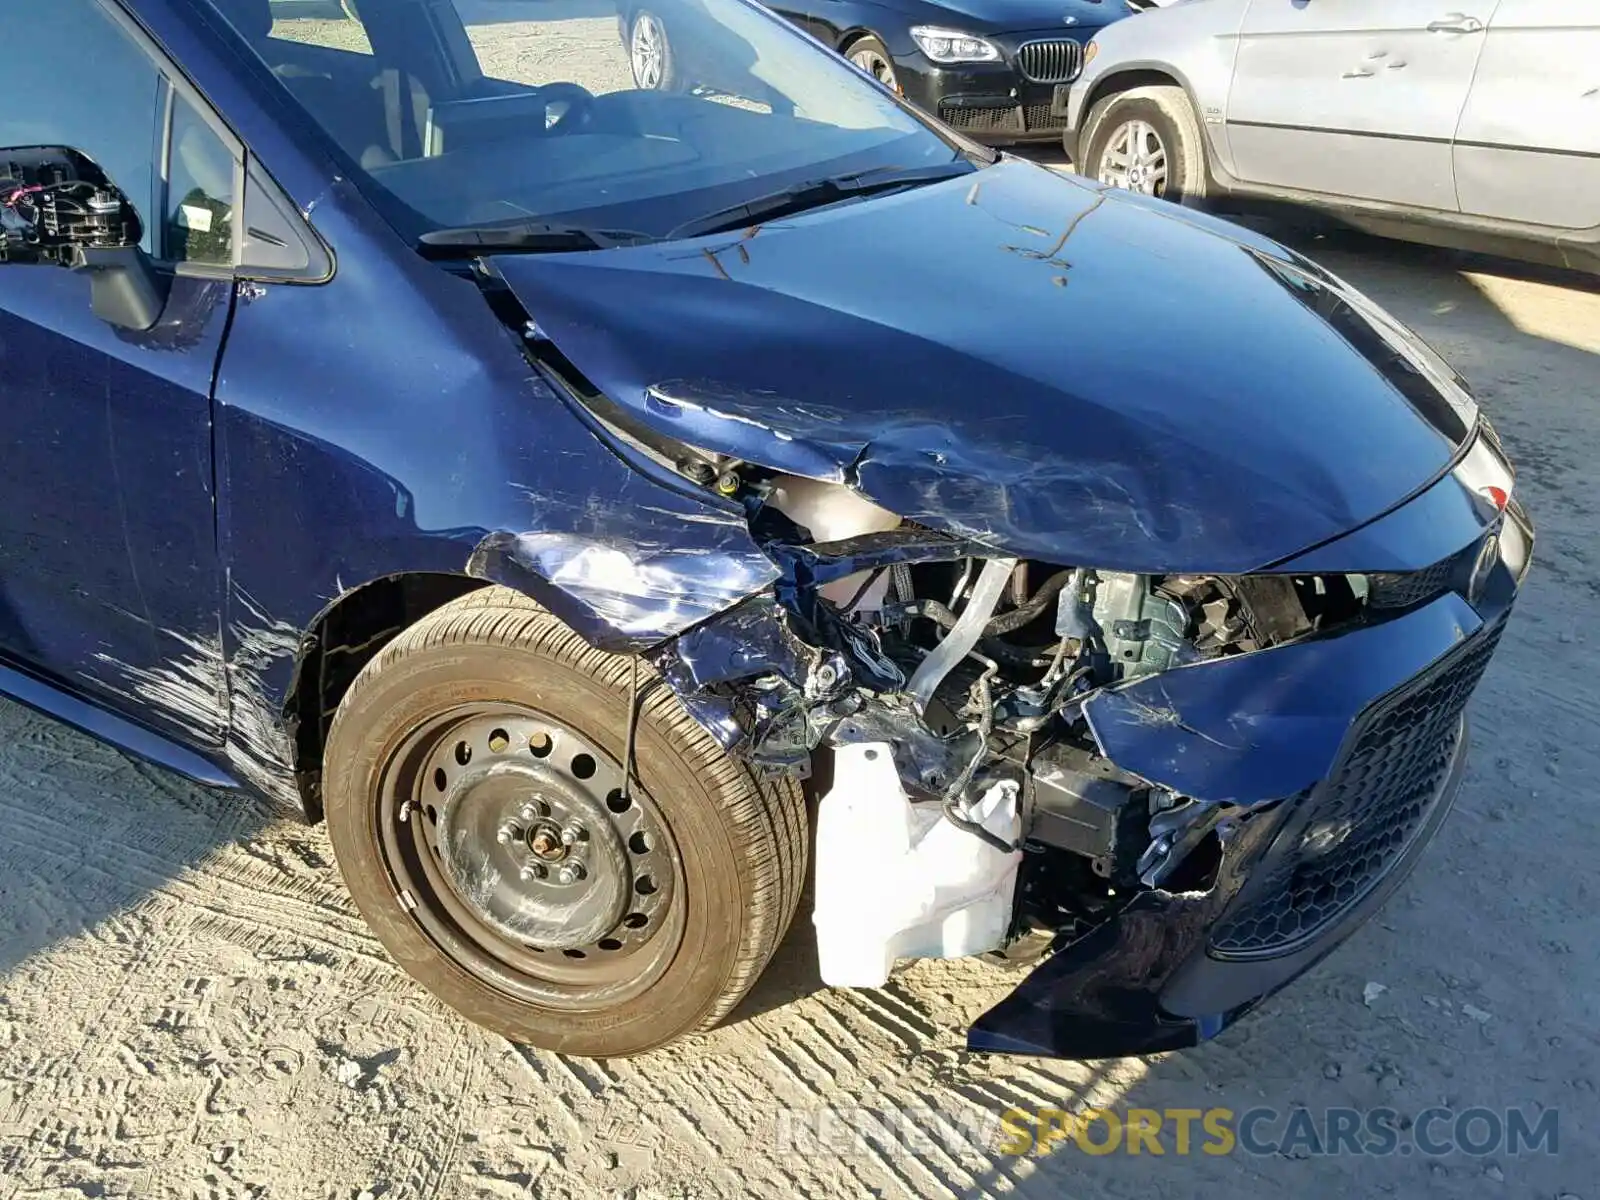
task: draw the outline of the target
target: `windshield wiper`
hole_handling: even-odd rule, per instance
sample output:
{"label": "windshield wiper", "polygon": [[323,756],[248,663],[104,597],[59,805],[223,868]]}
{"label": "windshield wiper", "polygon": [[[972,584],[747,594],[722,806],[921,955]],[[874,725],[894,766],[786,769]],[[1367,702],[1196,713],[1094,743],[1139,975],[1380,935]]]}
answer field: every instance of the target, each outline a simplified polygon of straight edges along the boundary
{"label": "windshield wiper", "polygon": [[672,229],[666,236],[668,240],[691,238],[730,230],[816,208],[843,200],[919,186],[970,173],[975,169],[969,160],[963,159],[930,167],[910,168],[888,167],[808,181],[694,218]]}
{"label": "windshield wiper", "polygon": [[597,229],[539,222],[505,225],[467,226],[430,231],[418,238],[418,249],[424,256],[432,258],[453,258],[495,252],[548,253],[597,250],[654,241],[650,235],[634,231]]}

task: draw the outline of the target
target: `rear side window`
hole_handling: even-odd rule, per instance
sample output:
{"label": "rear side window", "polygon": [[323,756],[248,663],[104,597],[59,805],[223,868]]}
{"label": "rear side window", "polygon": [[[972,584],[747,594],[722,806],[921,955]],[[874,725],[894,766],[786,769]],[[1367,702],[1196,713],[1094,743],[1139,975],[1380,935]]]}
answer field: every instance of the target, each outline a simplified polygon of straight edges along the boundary
{"label": "rear side window", "polygon": [[0,5],[0,147],[63,145],[78,149],[95,161],[131,200],[145,227],[144,250],[155,255],[159,223],[150,219],[157,208],[157,119],[164,97],[164,82],[155,65],[94,0],[52,0],[48,3],[7,2]]}

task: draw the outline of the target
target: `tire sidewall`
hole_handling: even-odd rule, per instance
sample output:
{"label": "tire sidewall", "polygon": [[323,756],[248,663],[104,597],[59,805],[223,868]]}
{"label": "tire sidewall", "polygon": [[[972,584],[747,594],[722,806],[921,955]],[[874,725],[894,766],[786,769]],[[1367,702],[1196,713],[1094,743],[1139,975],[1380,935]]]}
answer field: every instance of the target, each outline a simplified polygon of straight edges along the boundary
{"label": "tire sidewall", "polygon": [[[500,702],[528,705],[575,727],[620,762],[623,758],[628,698],[569,665],[538,652],[495,644],[441,646],[393,662],[340,713],[330,740],[325,795],[328,828],[338,863],[358,909],[389,952],[410,974],[470,1019],[507,1036],[568,1053],[620,1055],[650,1048],[699,1025],[720,995],[741,947],[742,914],[748,910],[753,889],[714,795],[644,706],[637,733],[635,759],[640,786],[652,797],[676,844],[683,872],[673,903],[685,905],[682,941],[658,981],[630,1000],[594,1010],[540,1010],[489,985],[452,960],[407,913],[381,848],[377,794],[389,763],[410,733],[435,714],[453,707]],[[357,728],[359,740],[340,736]]]}
{"label": "tire sidewall", "polygon": [[[1197,206],[1205,195],[1205,166],[1198,133],[1185,113],[1173,111],[1173,104],[1140,89],[1100,101],[1090,122],[1082,174],[1098,181],[1104,155],[1114,135],[1129,121],[1143,120],[1153,128],[1165,147],[1168,164],[1167,192],[1161,199],[1182,205]],[[1175,92],[1178,103],[1187,103],[1180,93]]]}

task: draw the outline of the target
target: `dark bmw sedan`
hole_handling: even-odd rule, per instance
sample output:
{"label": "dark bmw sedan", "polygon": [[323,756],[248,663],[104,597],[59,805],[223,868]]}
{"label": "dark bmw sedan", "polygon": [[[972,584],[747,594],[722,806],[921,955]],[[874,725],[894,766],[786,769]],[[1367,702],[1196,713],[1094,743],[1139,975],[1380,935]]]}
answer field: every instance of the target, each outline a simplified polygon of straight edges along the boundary
{"label": "dark bmw sedan", "polygon": [[[1102,27],[1132,12],[1125,0],[774,0],[770,7],[927,112],[987,144],[1057,139],[1067,126],[1070,88],[1084,65],[1085,47]],[[623,35],[628,42],[635,81],[642,87],[718,87],[713,68],[727,60],[719,52],[709,52],[669,19],[670,9],[653,0],[627,0],[622,13]]]}
{"label": "dark bmw sedan", "polygon": [[1426,346],[1339,278],[1266,239],[1182,209],[1005,158],[960,137],[748,0],[659,0],[654,13],[705,61],[716,87],[642,88],[612,5],[379,0],[308,10],[253,0],[57,0],[0,14],[0,425],[0,690],[197,781],[272,798],[322,823],[357,906],[401,967],[467,1017],[515,1039],[578,1055],[633,1054],[717,1023],[761,975],[807,890],[824,982],[872,988],[903,958],[983,955],[1032,969],[968,1035],[978,1049],[1095,1057],[1171,1049],[1209,1037],[1331,951],[1400,884],[1449,813],[1467,755],[1467,709],[1528,569],[1533,535],[1500,443],[1461,380]]}

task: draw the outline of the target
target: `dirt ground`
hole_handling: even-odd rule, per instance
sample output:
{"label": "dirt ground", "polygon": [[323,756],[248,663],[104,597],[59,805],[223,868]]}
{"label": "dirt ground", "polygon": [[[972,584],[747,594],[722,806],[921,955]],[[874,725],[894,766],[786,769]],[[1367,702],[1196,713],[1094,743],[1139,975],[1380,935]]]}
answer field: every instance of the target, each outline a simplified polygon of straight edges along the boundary
{"label": "dirt ground", "polygon": [[[581,1061],[520,1048],[468,1026],[411,984],[364,929],[345,896],[323,833],[232,796],[204,792],[16,706],[0,707],[0,1196],[299,1197],[607,1196],[632,1200],[753,1195],[942,1197],[1416,1195],[1600,1199],[1600,956],[1594,857],[1600,849],[1600,683],[1600,497],[1600,284],[1359,237],[1292,239],[1424,333],[1472,383],[1520,468],[1519,487],[1541,528],[1533,577],[1473,707],[1475,754],[1458,810],[1411,880],[1383,913],[1326,964],[1217,1041],[1185,1054],[1096,1065],[968,1056],[962,1048],[965,1023],[1007,992],[1016,978],[977,962],[916,964],[879,993],[822,990],[803,921],[747,1004],[728,1026],[666,1052],[628,1061]],[[877,1145],[820,1154],[784,1141],[795,1117],[822,1107],[937,1110],[951,1115],[1106,1105],[1153,1108],[1355,1107],[1559,1110],[1559,1154],[1484,1157],[1245,1155],[1090,1156],[1068,1146],[1048,1156],[1007,1157],[980,1135],[908,1152]]]}

